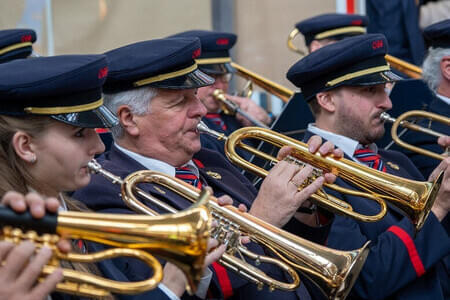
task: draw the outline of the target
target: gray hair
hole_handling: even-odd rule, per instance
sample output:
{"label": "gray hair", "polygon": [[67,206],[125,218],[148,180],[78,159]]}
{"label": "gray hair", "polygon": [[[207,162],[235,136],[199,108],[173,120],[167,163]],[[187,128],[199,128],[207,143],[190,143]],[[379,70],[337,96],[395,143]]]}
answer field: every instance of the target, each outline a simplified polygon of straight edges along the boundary
{"label": "gray hair", "polygon": [[[147,87],[138,88],[121,92],[108,94],[104,94],[104,105],[111,111],[116,115],[119,107],[123,105],[127,105],[130,109],[133,114],[140,116],[147,114],[149,110],[150,101],[157,95],[157,89]],[[117,126],[111,128],[111,132],[114,139],[115,140],[122,138],[124,134],[124,130],[120,122]]]}
{"label": "gray hair", "polygon": [[440,63],[443,57],[450,56],[450,49],[446,48],[430,48],[427,56],[423,64],[423,79],[427,84],[432,91],[437,92],[437,91],[442,80],[442,76],[440,67]]}

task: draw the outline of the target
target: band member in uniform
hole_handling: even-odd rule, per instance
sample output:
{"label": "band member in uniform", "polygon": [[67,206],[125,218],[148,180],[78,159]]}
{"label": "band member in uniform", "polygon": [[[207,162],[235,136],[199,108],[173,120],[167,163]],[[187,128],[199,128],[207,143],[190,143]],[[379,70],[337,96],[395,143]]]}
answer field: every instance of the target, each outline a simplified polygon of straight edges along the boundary
{"label": "band member in uniform", "polygon": [[[316,239],[322,241],[326,238],[327,227],[310,228],[294,217],[300,204],[322,185],[325,179],[320,177],[302,191],[298,191],[298,186],[311,174],[311,167],[306,167],[301,171],[299,166],[282,161],[274,167],[258,193],[250,182],[234,167],[217,152],[201,148],[199,134],[195,127],[207,112],[205,107],[196,95],[198,88],[213,84],[214,80],[197,68],[195,60],[200,54],[200,41],[196,38],[167,38],[136,43],[113,50],[106,53],[110,66],[110,73],[104,87],[105,104],[116,113],[120,121],[120,126],[112,128],[114,143],[110,151],[98,158],[99,163],[107,170],[123,178],[135,171],[146,169],[155,170],[184,180],[195,186],[199,187],[207,185],[213,188],[215,196],[231,195],[236,206],[242,204],[247,206],[251,214],[279,227],[283,227],[288,221],[299,234],[304,231],[313,232]],[[272,298],[277,296],[296,299],[297,295],[310,298],[303,285],[294,293],[283,292],[275,290],[271,294],[266,288],[260,293],[255,285],[234,275],[218,264],[213,264],[214,274],[210,288],[212,294],[221,298],[236,297],[247,297]],[[111,183],[99,175],[94,175],[90,185],[76,192],[74,196],[96,211],[132,213],[119,196],[120,187]],[[144,190],[180,210],[190,206],[191,202],[166,188],[154,184],[142,185]],[[144,276],[146,270],[142,265],[126,261],[123,265],[129,277]],[[261,268],[274,276],[282,276],[277,269],[263,264]],[[317,151],[321,142],[321,138],[315,137],[311,141],[311,151]],[[324,155],[332,151],[333,145],[327,143],[321,146],[320,151]],[[162,209],[147,201],[146,205],[161,213],[167,213]],[[258,251],[260,246],[250,243],[248,247]],[[335,177],[326,173],[326,180],[333,181]],[[339,157],[343,152],[333,153]],[[284,149],[284,156],[290,150]]]}
{"label": "band member in uniform", "polygon": [[[324,47],[310,54],[292,66],[287,74],[287,78],[302,90],[315,116],[316,123],[308,126],[307,136],[317,134],[334,143],[344,151],[346,157],[379,170],[409,179],[424,180],[420,173],[410,160],[400,152],[379,150],[374,142],[384,134],[384,124],[379,117],[381,113],[391,108],[392,104],[385,91],[385,83],[400,79],[390,69],[384,58],[387,48],[385,36],[378,34],[368,34],[349,38]],[[441,284],[448,279],[448,272],[444,278],[438,274],[438,266],[443,258],[450,254],[450,241],[447,233],[441,223],[450,208],[450,162],[448,158],[440,164],[430,179],[435,178],[439,170],[445,170],[443,181],[429,215],[421,231],[415,236],[413,223],[399,210],[390,206],[387,215],[380,221],[373,223],[364,223],[347,217],[335,216],[328,239],[327,245],[333,248],[350,250],[359,247],[368,240],[372,240],[369,257],[352,291],[354,299],[445,299]],[[340,198],[350,203],[356,211],[372,214],[380,209],[376,203],[363,198],[335,193]],[[344,187],[355,188],[338,177],[336,183]]]}
{"label": "band member in uniform", "polygon": [[[271,123],[271,118],[264,109],[248,98],[236,96],[228,94],[229,87],[229,83],[236,70],[231,65],[230,49],[235,45],[237,38],[235,34],[217,31],[197,30],[192,30],[179,33],[171,37],[197,37],[200,39],[202,51],[200,55],[196,60],[199,69],[215,79],[214,84],[198,88],[197,95],[207,109],[207,114],[201,119],[208,127],[216,131],[225,133],[227,135],[236,130],[244,126],[254,126],[254,124],[240,114],[232,115],[227,114],[222,108],[220,101],[215,99],[213,93],[218,89],[222,90],[226,98],[239,106],[241,110],[263,124],[268,125]],[[225,155],[223,142],[219,141],[212,137],[202,134],[201,139],[202,147],[215,150]],[[245,153],[240,153],[245,156]]]}
{"label": "band member in uniform", "polygon": [[5,30],[0,30],[0,63],[4,63],[16,59],[29,57],[33,52],[32,44],[36,41],[36,34],[34,30],[30,29],[9,29]]}
{"label": "band member in uniform", "polygon": [[[445,20],[425,28],[424,32],[425,38],[429,41],[430,47],[427,55],[423,64],[423,79],[434,93],[434,98],[429,105],[428,111],[446,117],[450,117],[450,20]],[[442,148],[439,144],[436,137],[414,131],[409,131],[401,136],[401,139],[407,143],[439,154],[443,152]],[[407,150],[395,145],[395,150],[405,153],[426,178],[432,173],[440,161],[431,157]],[[418,124],[448,136],[450,135],[450,126],[434,121],[424,120]]]}
{"label": "band member in uniform", "polygon": [[309,18],[297,23],[295,26],[299,32],[303,34],[306,46],[307,46],[310,53],[324,46],[351,36],[366,34],[367,19],[365,16],[350,14],[328,13],[330,14],[324,14]]}
{"label": "band member in uniform", "polygon": [[[103,104],[102,87],[108,71],[106,57],[102,55],[67,55],[29,59],[19,59],[9,63],[0,65],[0,136],[1,142],[0,155],[1,173],[0,193],[3,197],[2,203],[10,206],[17,211],[24,211],[28,205],[33,216],[38,218],[44,215],[46,208],[54,213],[58,208],[62,210],[88,210],[85,206],[65,195],[64,192],[73,191],[86,185],[91,178],[86,164],[97,154],[103,152],[104,146],[93,128],[111,127],[117,123],[117,119]],[[60,270],[51,275],[41,284],[34,285],[36,278],[51,255],[51,251],[44,247],[27,267],[26,264],[36,248],[28,241],[15,247],[3,241],[0,246],[2,259],[6,262],[0,267],[3,285],[0,291],[0,299],[47,299],[46,293],[50,292],[62,277]],[[170,290],[184,289],[185,283],[181,272],[169,265],[164,270],[165,276],[159,288],[139,295],[131,296],[126,295],[127,299],[162,299],[175,298]],[[68,263],[62,266],[85,272],[102,275],[94,264]],[[106,262],[102,262],[98,264],[105,272],[106,277],[120,280],[124,277],[118,269]],[[72,296],[53,292],[50,299],[72,299]],[[70,244],[63,243],[60,248],[65,251],[70,250]],[[74,247],[82,251],[86,250],[86,243]],[[221,250],[213,259],[221,256]]]}

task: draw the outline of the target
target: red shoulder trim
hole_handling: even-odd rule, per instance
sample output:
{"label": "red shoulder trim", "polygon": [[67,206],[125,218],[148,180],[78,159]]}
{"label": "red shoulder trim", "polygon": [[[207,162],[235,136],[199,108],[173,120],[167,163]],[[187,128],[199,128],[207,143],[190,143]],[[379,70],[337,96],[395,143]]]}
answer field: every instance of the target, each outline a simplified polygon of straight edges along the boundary
{"label": "red shoulder trim", "polygon": [[417,277],[421,276],[425,273],[425,269],[421,259],[418,253],[415,245],[414,242],[407,232],[401,228],[397,226],[391,226],[387,231],[391,232],[397,236],[403,243],[407,249],[410,259],[411,262],[416,272]]}
{"label": "red shoulder trim", "polygon": [[224,299],[226,299],[232,296],[233,296],[233,291],[229,277],[225,268],[221,265],[215,262],[211,264],[216,273],[217,277],[219,281],[220,287],[224,296]]}

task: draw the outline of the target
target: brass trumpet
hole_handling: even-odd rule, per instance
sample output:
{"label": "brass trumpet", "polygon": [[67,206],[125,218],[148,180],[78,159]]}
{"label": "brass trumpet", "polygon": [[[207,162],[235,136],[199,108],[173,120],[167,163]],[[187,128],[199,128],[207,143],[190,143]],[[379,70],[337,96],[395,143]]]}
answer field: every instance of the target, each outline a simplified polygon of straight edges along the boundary
{"label": "brass trumpet", "polygon": [[434,182],[420,182],[406,179],[384,173],[346,159],[336,159],[331,156],[323,157],[318,153],[313,154],[309,152],[306,144],[273,131],[256,127],[247,127],[236,130],[227,137],[223,134],[211,130],[202,122],[197,127],[199,132],[211,135],[225,142],[225,153],[230,161],[244,169],[264,178],[268,173],[268,171],[250,163],[236,153],[235,147],[239,147],[257,156],[274,163],[278,162],[275,158],[265,153],[246,145],[242,141],[249,138],[262,140],[278,147],[289,146],[294,149],[292,155],[295,159],[311,165],[320,171],[333,173],[367,191],[368,193],[342,188],[334,184],[324,184],[338,192],[368,198],[376,201],[380,206],[380,212],[373,216],[367,216],[354,212],[351,206],[346,202],[320,191],[310,197],[313,202],[333,212],[346,215],[362,221],[369,222],[376,221],[382,218],[386,212],[386,200],[397,206],[407,214],[415,226],[417,231],[421,229],[429,213],[437,194],[443,177],[442,172]]}
{"label": "brass trumpet", "polygon": [[[296,268],[311,279],[329,299],[344,299],[350,291],[362,268],[369,251],[367,242],[362,248],[351,251],[341,251],[328,248],[303,239],[273,226],[247,213],[243,213],[233,206],[221,207],[215,197],[210,197],[208,204],[214,217],[220,225],[213,231],[212,236],[228,246],[227,251],[222,257],[220,261],[226,267],[242,275],[259,286],[266,284],[272,289],[291,290],[297,287],[300,283],[298,275],[291,267]],[[143,204],[135,197],[134,193],[153,203],[153,196],[144,192],[135,186],[141,183],[155,183],[173,191],[195,203],[199,195],[200,190],[176,178],[154,171],[139,171],[131,174],[123,180],[92,163],[90,167],[110,180],[121,185],[123,199],[128,206],[139,211],[146,211],[151,215],[153,211]],[[273,263],[277,265],[290,275],[293,279],[292,283],[283,283],[269,277],[258,269],[234,256],[234,252],[240,252],[259,262]],[[279,256],[287,265],[275,259],[254,254],[241,245],[239,239],[242,234],[248,236],[254,241],[265,246]],[[171,212],[176,211],[170,207]]]}
{"label": "brass trumpet", "polygon": [[[421,132],[439,138],[447,135],[437,132],[429,128],[424,127],[411,122],[407,121],[407,119],[412,118],[425,118],[450,126],[450,118],[437,114],[429,112],[418,110],[413,110],[402,114],[396,119],[390,116],[388,113],[384,112],[379,116],[383,121],[393,123],[391,130],[391,135],[394,142],[400,146],[411,151],[434,158],[438,160],[442,160],[447,156],[444,154],[438,154],[404,142],[398,137],[397,131],[399,126],[406,128],[410,130]],[[446,152],[448,153],[448,148]]]}
{"label": "brass trumpet", "polygon": [[[241,234],[239,230],[239,224],[222,217],[216,211],[220,211],[223,209],[215,202],[209,201],[207,206],[211,209],[213,217],[217,220],[219,224],[211,234],[212,237],[218,239],[219,243],[227,245],[227,253],[223,254],[219,262],[226,267],[241,276],[247,280],[256,284],[261,288],[266,284],[271,289],[277,289],[289,291],[293,290],[298,287],[300,283],[300,279],[297,273],[288,265],[279,260],[274,259],[266,256],[256,255],[249,251],[239,243],[239,238]],[[100,164],[94,160],[87,164],[91,171],[101,175],[113,183],[121,185],[121,192],[122,198],[126,205],[135,212],[154,216],[159,214],[145,205],[134,196],[134,194],[154,204],[164,210],[171,213],[177,213],[176,209],[140,189],[135,186],[140,183],[150,183],[154,182],[160,185],[165,186],[191,201],[196,205],[196,197],[192,195],[192,189],[198,190],[182,181],[178,179],[153,171],[141,171],[133,173],[123,179],[103,169]],[[269,277],[262,271],[250,264],[237,258],[233,255],[236,251],[255,260],[259,263],[270,263],[278,266],[291,277],[291,282],[285,283]]]}
{"label": "brass trumpet", "polygon": [[225,93],[220,89],[216,89],[213,93],[213,97],[218,101],[219,101],[221,105],[221,109],[223,110],[225,114],[233,116],[237,114],[238,113],[240,114],[255,125],[259,127],[265,128],[269,128],[268,126],[253,117],[245,112],[246,111],[241,110],[239,106],[225,97]]}
{"label": "brass trumpet", "polygon": [[[387,54],[385,57],[386,61],[395,69],[409,76],[409,77],[417,79],[422,77],[422,69],[415,65],[407,62],[391,55]],[[307,54],[299,48],[294,45],[293,41],[296,36],[300,33],[298,29],[294,28],[288,36],[287,45],[289,49],[305,57]]]}
{"label": "brass trumpet", "polygon": [[[42,276],[49,275],[58,267],[61,260],[85,263],[92,263],[107,259],[122,257],[133,257],[139,259],[153,270],[153,276],[145,280],[137,282],[120,282],[107,279],[98,276],[69,269],[63,269],[63,281],[57,285],[56,291],[82,296],[99,298],[109,296],[113,293],[124,294],[135,294],[144,292],[155,288],[162,279],[163,273],[161,265],[151,253],[169,260],[182,269],[188,279],[189,291],[195,291],[202,275],[203,263],[206,253],[211,220],[208,210],[201,204],[206,200],[202,200],[197,207],[172,215],[152,217],[146,216],[126,216],[115,214],[106,214],[82,212],[60,212],[56,215],[46,215],[43,219],[37,220],[31,217],[29,213],[18,214],[5,207],[0,207],[0,223],[2,227],[0,234],[0,240],[10,241],[16,244],[23,240],[31,240],[40,248],[45,245],[51,247],[54,253],[50,262],[43,268]],[[115,247],[98,253],[84,254],[70,253],[66,254],[59,252],[56,244],[60,238],[67,238],[88,240]]]}
{"label": "brass trumpet", "polygon": [[287,103],[294,94],[294,91],[291,90],[264,77],[253,72],[234,62],[231,62],[232,67],[236,69],[236,75],[237,75],[254,83],[263,89],[279,98],[284,102]]}

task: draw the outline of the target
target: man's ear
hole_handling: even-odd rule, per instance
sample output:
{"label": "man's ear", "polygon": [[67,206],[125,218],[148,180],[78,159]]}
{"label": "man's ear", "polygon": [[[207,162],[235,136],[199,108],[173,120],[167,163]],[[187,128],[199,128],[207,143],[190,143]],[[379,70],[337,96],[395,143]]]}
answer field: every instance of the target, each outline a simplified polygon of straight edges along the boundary
{"label": "man's ear", "polygon": [[310,43],[309,48],[309,52],[311,53],[321,48],[322,46],[322,45],[318,40],[314,40]]}
{"label": "man's ear", "polygon": [[35,151],[35,147],[32,141],[32,137],[28,134],[22,131],[18,131],[13,135],[12,142],[12,143],[14,150],[19,157],[23,160],[30,164],[31,164],[35,163],[37,158],[36,155]]}
{"label": "man's ear", "polygon": [[450,56],[446,56],[444,57],[443,57],[440,63],[441,72],[443,77],[444,78],[448,81],[450,81]]}
{"label": "man's ear", "polygon": [[117,116],[123,129],[130,135],[133,136],[137,136],[139,133],[139,128],[137,125],[136,118],[135,120],[136,115],[134,115],[130,109],[130,107],[126,105],[122,105],[118,108],[117,112]]}
{"label": "man's ear", "polygon": [[321,106],[322,110],[329,112],[334,112],[336,108],[334,100],[334,97],[332,97],[332,93],[328,91],[324,92],[320,92],[316,94],[317,103]]}

